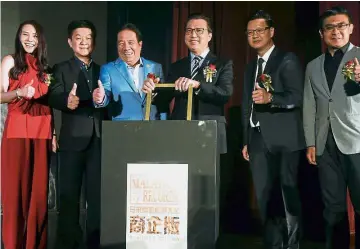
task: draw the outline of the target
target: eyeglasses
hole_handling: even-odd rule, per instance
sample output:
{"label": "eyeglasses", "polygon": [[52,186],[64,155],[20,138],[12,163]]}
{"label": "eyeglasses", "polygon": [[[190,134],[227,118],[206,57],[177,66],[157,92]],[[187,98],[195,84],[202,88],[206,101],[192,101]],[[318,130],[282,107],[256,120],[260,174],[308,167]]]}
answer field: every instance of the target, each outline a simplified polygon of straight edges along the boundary
{"label": "eyeglasses", "polygon": [[340,24],[332,25],[325,25],[324,30],[328,32],[333,31],[334,31],[336,27],[337,30],[344,30],[351,24],[347,23],[348,24],[344,23],[338,23]]}
{"label": "eyeglasses", "polygon": [[185,34],[187,35],[191,35],[193,32],[194,30],[197,35],[201,35],[203,34],[205,30],[208,30],[204,28],[193,28],[195,29],[190,28],[186,28],[185,30]]}
{"label": "eyeglasses", "polygon": [[250,37],[254,35],[255,33],[258,34],[264,34],[267,29],[270,29],[270,27],[263,27],[265,28],[260,28],[253,30],[249,30],[245,31],[245,34]]}

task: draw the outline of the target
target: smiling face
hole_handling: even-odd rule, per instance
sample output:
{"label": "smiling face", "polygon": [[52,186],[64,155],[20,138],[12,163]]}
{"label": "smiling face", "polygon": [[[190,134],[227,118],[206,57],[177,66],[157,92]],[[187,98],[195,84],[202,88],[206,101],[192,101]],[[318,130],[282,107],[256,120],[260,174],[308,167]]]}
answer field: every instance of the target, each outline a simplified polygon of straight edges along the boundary
{"label": "smiling face", "polygon": [[34,26],[30,24],[27,24],[23,26],[20,34],[20,41],[26,53],[30,53],[31,54],[35,51],[38,46],[38,35]]}
{"label": "smiling face", "polygon": [[81,59],[82,58],[86,58],[90,57],[93,50],[93,39],[92,32],[90,28],[76,28],[72,33],[71,38],[68,39],[68,43],[69,45],[73,50],[76,56]]}
{"label": "smiling face", "polygon": [[342,14],[338,14],[338,15],[331,16],[327,18],[324,20],[322,30],[319,31],[321,37],[329,48],[336,49],[340,48],[344,46],[348,43],[350,39],[350,35],[352,34],[353,30],[353,24],[350,23],[349,19],[346,15]]}
{"label": "smiling face", "polygon": [[208,26],[206,21],[202,19],[191,19],[187,24],[185,31],[185,42],[190,51],[196,55],[200,55],[203,51],[209,47],[209,43],[212,37],[212,33],[209,33]]}
{"label": "smiling face", "polygon": [[256,19],[248,22],[247,29],[247,33],[249,34],[247,37],[249,45],[253,48],[259,53],[257,54],[262,54],[268,50],[269,49],[270,49],[273,44],[272,37],[273,39],[274,33],[274,29],[273,27],[269,27],[266,22],[265,19]]}
{"label": "smiling face", "polygon": [[118,34],[117,40],[118,44],[118,54],[121,59],[129,65],[132,66],[136,64],[139,61],[142,47],[142,41],[139,42],[137,38],[136,34],[134,31],[125,29],[125,30],[120,31]]}

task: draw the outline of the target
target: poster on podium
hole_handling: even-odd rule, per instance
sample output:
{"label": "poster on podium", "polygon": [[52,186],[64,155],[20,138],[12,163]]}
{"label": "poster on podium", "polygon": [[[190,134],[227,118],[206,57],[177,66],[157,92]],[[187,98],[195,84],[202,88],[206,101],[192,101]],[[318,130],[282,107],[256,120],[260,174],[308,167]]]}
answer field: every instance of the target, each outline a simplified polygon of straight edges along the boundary
{"label": "poster on podium", "polygon": [[126,248],[129,249],[187,249],[187,228],[188,224],[187,220],[188,208],[188,164],[135,164],[129,163],[127,166],[127,196],[126,219]]}

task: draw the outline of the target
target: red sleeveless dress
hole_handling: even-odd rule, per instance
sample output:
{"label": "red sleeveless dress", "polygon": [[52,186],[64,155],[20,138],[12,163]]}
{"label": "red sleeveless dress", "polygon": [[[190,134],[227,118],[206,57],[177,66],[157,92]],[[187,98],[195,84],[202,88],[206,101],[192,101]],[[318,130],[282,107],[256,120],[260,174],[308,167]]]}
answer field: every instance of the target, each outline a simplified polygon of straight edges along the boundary
{"label": "red sleeveless dress", "polygon": [[28,67],[27,71],[19,76],[17,80],[9,79],[9,92],[23,87],[33,80],[32,87],[36,88],[33,99],[15,99],[10,103],[8,103],[8,112],[4,127],[1,148],[1,183],[3,214],[3,228],[2,226],[3,240],[5,249],[15,249],[19,248],[34,249],[46,249],[47,225],[47,204],[48,170],[52,132],[51,110],[47,103],[46,96],[48,89],[48,85],[38,79],[37,73],[36,58],[26,53],[26,60]]}

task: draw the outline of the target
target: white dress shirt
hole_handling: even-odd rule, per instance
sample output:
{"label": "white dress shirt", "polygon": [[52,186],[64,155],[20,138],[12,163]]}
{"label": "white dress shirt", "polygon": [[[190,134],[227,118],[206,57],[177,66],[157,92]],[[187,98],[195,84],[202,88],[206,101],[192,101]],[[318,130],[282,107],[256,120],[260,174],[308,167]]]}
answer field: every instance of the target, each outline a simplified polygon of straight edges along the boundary
{"label": "white dress shirt", "polygon": [[140,57],[140,60],[138,64],[134,67],[127,65],[127,68],[130,74],[131,75],[135,86],[138,91],[139,94],[142,95],[142,93],[141,89],[143,85],[144,77],[144,72],[142,59]]}

